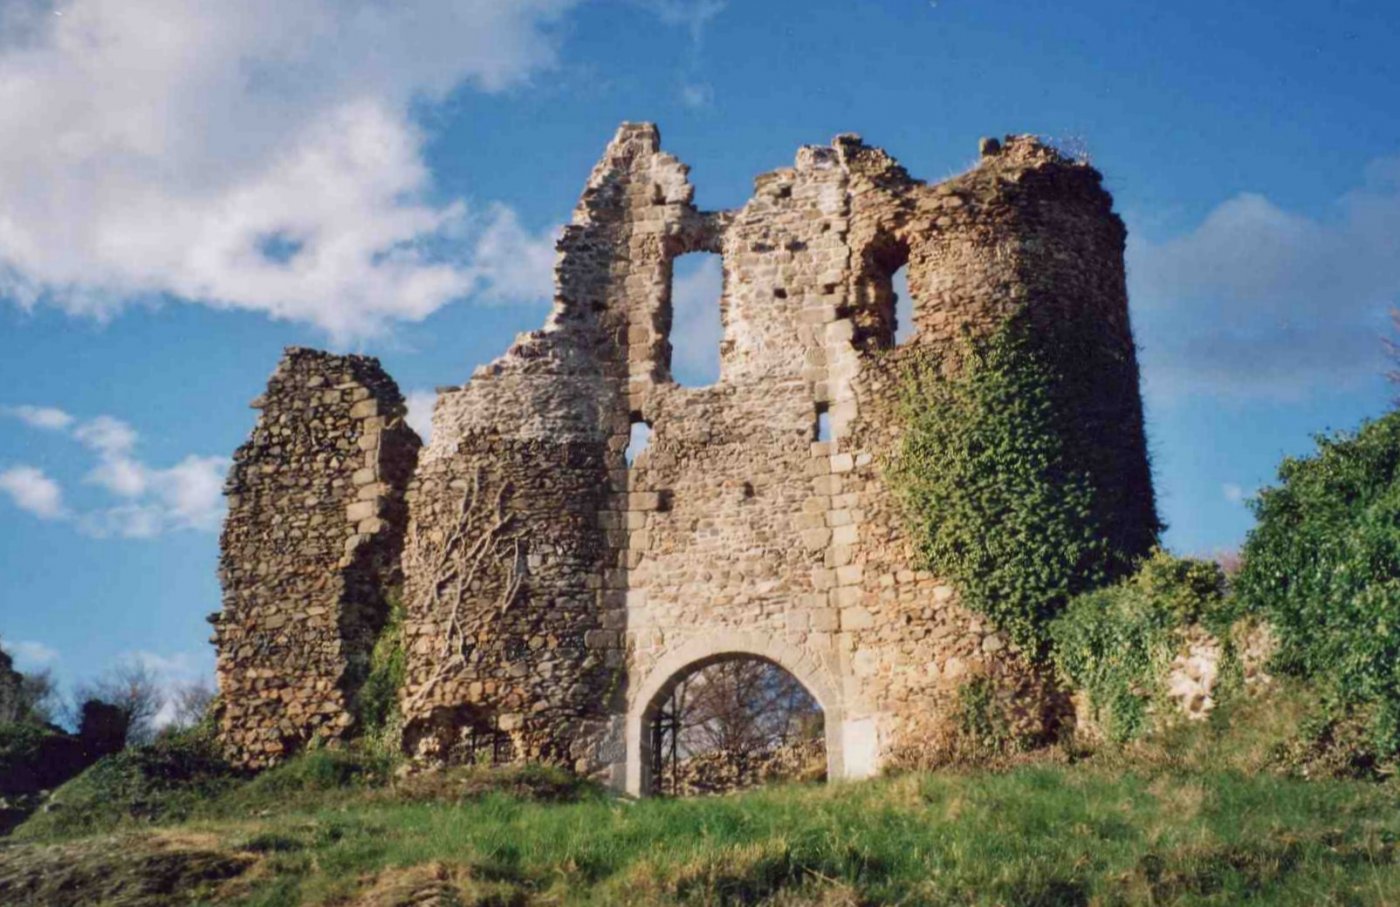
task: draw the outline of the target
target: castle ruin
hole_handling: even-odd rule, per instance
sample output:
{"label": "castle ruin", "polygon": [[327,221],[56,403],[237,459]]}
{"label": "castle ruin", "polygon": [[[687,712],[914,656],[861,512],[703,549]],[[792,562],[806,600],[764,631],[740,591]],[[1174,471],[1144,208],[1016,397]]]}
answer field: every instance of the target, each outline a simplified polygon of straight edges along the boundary
{"label": "castle ruin", "polygon": [[[269,766],[312,739],[354,734],[354,700],[395,589],[401,591],[406,677],[399,696],[404,751],[424,759],[477,758],[556,760],[638,794],[650,790],[649,722],[675,682],[701,666],[741,655],[769,660],[794,675],[823,708],[829,778],[862,778],[948,720],[959,688],[973,677],[992,677],[1033,723],[1047,721],[1041,677],[984,618],[959,606],[956,590],[920,568],[882,468],[899,442],[898,390],[912,356],[945,349],[1022,315],[1042,325],[1088,325],[1087,339],[1120,364],[1071,420],[1106,453],[1088,468],[1119,529],[1145,550],[1156,527],[1124,278],[1124,229],[1095,170],[1025,136],[984,142],[977,166],[937,185],[913,180],[891,156],[851,135],[799,150],[794,166],[759,176],[752,199],[737,211],[697,211],[686,166],[662,150],[655,126],[624,123],[595,168],[559,244],[552,315],[461,386],[439,390],[427,446],[406,426],[403,397],[373,359],[290,348],[260,399],[257,428],[234,458],[222,558],[224,609],[215,619],[223,742],[243,765]],[[721,373],[711,387],[683,387],[671,379],[672,267],[679,255],[715,252],[723,262]],[[911,337],[896,344],[894,273],[905,266],[914,307]],[[629,464],[625,453],[636,422],[650,426],[649,446]]]}

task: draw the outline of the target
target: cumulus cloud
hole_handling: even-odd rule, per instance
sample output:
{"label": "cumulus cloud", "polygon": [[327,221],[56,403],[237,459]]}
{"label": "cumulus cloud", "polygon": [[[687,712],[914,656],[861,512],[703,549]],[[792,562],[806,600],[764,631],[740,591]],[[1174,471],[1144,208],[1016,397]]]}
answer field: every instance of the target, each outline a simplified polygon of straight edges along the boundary
{"label": "cumulus cloud", "polygon": [[1368,168],[1362,185],[1336,201],[1325,217],[1311,218],[1286,210],[1262,195],[1245,193],[1221,203],[1191,233],[1157,244],[1130,238],[1128,251],[1129,277],[1149,394],[1168,398],[1185,394],[1296,399],[1328,390],[1348,389],[1374,380],[1385,371],[1382,342],[1388,308],[1400,300],[1400,157],[1376,161]]}
{"label": "cumulus cloud", "polygon": [[716,255],[682,256],[677,262],[673,284],[672,368],[678,380],[689,385],[707,385],[719,379],[719,347],[722,337],[720,306],[723,283],[721,259]]}
{"label": "cumulus cloud", "polygon": [[64,504],[61,487],[40,469],[32,466],[18,465],[0,471],[0,492],[6,495],[15,506],[43,520],[58,520],[67,516],[67,510]]}
{"label": "cumulus cloud", "polygon": [[[577,0],[210,0],[72,0],[56,12],[46,0],[15,0],[0,11],[0,158],[0,291],[26,307],[48,303],[78,313],[107,317],[132,300],[167,296],[313,323],[339,337],[366,336],[394,319],[419,320],[454,298],[477,294],[506,299],[540,289],[533,272],[549,237],[526,235],[503,208],[474,213],[459,201],[436,202],[411,107],[465,85],[490,93],[516,86],[556,60],[555,23]],[[524,255],[498,241],[504,236],[526,242]]]}
{"label": "cumulus cloud", "polygon": [[[28,466],[15,467],[0,475],[0,487],[18,506],[45,519],[75,518],[79,530],[96,537],[148,538],[170,531],[186,529],[216,531],[223,516],[222,482],[230,461],[223,457],[189,455],[170,467],[153,467],[135,455],[140,435],[129,423],[107,414],[81,421],[65,413],[62,431],[92,452],[97,461],[83,480],[122,500],[118,504],[73,513],[65,506],[59,485],[38,469]],[[36,412],[63,413],[54,408],[25,405],[8,409],[18,418],[38,428],[58,428],[25,415]]]}
{"label": "cumulus cloud", "polygon": [[26,405],[7,407],[4,411],[16,417],[31,427],[49,430],[63,430],[71,426],[74,421],[74,417],[59,408]]}
{"label": "cumulus cloud", "polygon": [[437,395],[432,389],[416,389],[410,391],[406,396],[407,415],[406,420],[426,445],[430,440],[432,428],[432,417]]}

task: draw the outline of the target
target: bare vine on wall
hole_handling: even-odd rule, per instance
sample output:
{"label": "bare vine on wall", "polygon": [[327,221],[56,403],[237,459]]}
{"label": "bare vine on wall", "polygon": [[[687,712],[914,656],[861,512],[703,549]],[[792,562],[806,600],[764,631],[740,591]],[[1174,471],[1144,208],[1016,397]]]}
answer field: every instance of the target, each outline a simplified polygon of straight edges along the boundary
{"label": "bare vine on wall", "polygon": [[506,614],[518,598],[526,572],[524,539],[506,505],[513,488],[507,482],[491,494],[485,489],[483,470],[477,469],[459,505],[454,526],[441,543],[424,551],[424,560],[432,566],[428,588],[428,612],[435,615],[446,612],[447,620],[433,670],[406,704],[409,712],[435,688],[444,675],[465,665],[467,654],[473,643],[465,623],[470,616],[463,611],[467,599],[489,586],[489,577],[500,575],[499,592],[493,606],[473,613],[485,618],[486,626],[476,628],[480,633]]}

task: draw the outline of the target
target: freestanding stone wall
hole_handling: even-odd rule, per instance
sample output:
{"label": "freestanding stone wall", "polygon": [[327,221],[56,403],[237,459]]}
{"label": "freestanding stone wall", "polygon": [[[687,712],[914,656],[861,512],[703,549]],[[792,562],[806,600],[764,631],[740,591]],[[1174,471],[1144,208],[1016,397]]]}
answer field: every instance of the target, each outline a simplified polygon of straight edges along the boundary
{"label": "freestanding stone wall", "polygon": [[[987,143],[974,170],[936,186],[913,181],[891,157],[851,136],[799,150],[794,166],[758,177],[753,198],[736,212],[697,211],[686,167],[661,150],[655,126],[626,123],[608,147],[559,243],[554,309],[544,329],[521,336],[506,354],[436,400],[433,436],[411,483],[404,560],[409,675],[401,699],[407,752],[432,758],[548,758],[597,773],[636,793],[649,789],[648,721],[675,683],[700,666],[730,657],[759,656],[792,672],[824,709],[830,777],[861,777],[937,732],[969,678],[991,677],[1032,733],[1060,717],[1043,680],[983,618],[960,607],[954,589],[913,565],[913,549],[881,471],[899,441],[898,388],[909,357],[952,348],[962,333],[986,333],[1014,318],[1029,318],[1050,349],[1092,349],[1089,390],[1063,399],[1082,435],[1106,522],[1127,550],[1147,551],[1157,530],[1123,275],[1124,230],[1095,171],[1025,136]],[[721,375],[709,388],[679,387],[671,376],[673,261],[692,251],[719,254],[723,262]],[[914,303],[912,337],[897,345],[893,274],[906,264]],[[650,426],[650,444],[629,466],[624,453],[634,422]],[[830,439],[816,435],[823,413],[831,423]]]}
{"label": "freestanding stone wall", "polygon": [[328,740],[342,737],[353,727],[353,696],[367,669],[369,653],[387,615],[386,591],[399,581],[399,561],[406,515],[403,491],[414,468],[420,441],[404,421],[404,399],[375,359],[289,348],[262,396],[251,404],[262,411],[250,439],[237,451],[226,486],[229,510],[222,537],[223,611],[213,616],[221,699],[219,733],[238,762],[251,768],[271,765],[315,736]]}

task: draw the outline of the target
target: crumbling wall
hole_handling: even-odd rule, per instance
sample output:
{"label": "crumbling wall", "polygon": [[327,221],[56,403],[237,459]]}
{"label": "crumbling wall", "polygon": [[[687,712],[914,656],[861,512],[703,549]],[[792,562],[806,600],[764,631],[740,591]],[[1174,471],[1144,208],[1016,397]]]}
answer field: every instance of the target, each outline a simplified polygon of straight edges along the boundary
{"label": "crumbling wall", "polygon": [[225,487],[229,510],[222,537],[223,611],[213,616],[221,703],[218,730],[234,761],[253,768],[273,764],[315,736],[328,740],[344,736],[354,725],[353,697],[367,670],[369,654],[387,615],[386,594],[400,580],[399,560],[407,514],[403,492],[414,469],[420,441],[404,421],[404,399],[375,359],[289,347],[262,395],[252,405],[261,411],[251,437],[237,452]]}
{"label": "crumbling wall", "polygon": [[[962,683],[991,676],[1026,734],[1047,734],[1064,711],[1060,696],[985,619],[960,607],[954,588],[915,566],[914,549],[882,471],[900,441],[898,389],[912,357],[953,352],[965,334],[988,333],[1014,318],[1027,319],[1048,352],[1090,378],[1059,398],[1097,489],[1104,520],[1126,550],[1146,549],[1157,530],[1123,276],[1124,231],[1095,170],[1025,136],[984,143],[977,167],[936,186],[914,180],[887,154],[850,135],[799,150],[794,165],[758,177],[753,198],[735,212],[697,211],[686,167],[663,151],[654,125],[625,124],[606,148],[558,245],[554,307],[545,328],[520,336],[504,356],[437,396],[433,434],[406,495],[409,517],[404,552],[407,678],[400,700],[407,752],[430,759],[544,758],[601,773],[637,792],[647,789],[647,725],[665,691],[695,667],[732,654],[762,657],[792,672],[824,708],[829,775],[861,777],[947,721]],[[283,386],[236,470],[225,561],[239,618],[221,624],[222,663],[251,692],[258,717],[226,726],[278,752],[277,734],[305,737],[310,726],[348,724],[343,698],[309,696],[363,649],[343,627],[327,641],[326,668],[283,708],[288,666],[236,637],[263,639],[283,626],[283,602],[307,606],[325,590],[284,580],[299,573],[279,560],[267,571],[262,539],[284,524],[280,509],[244,505],[242,487],[278,487],[252,463],[284,464],[263,424],[296,434],[313,418]],[[720,380],[708,388],[681,387],[672,380],[672,263],[691,251],[720,254],[724,273]],[[897,345],[894,272],[907,264],[914,304],[912,338]],[[299,460],[292,474],[335,498],[342,464]],[[650,445],[629,466],[624,453],[635,422],[651,428]],[[339,582],[345,568],[314,559],[321,576]],[[387,553],[398,522],[383,516]],[[825,413],[832,436],[817,437]]]}

